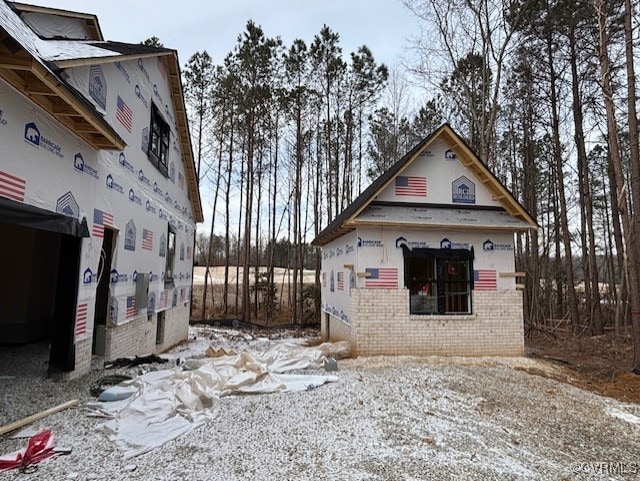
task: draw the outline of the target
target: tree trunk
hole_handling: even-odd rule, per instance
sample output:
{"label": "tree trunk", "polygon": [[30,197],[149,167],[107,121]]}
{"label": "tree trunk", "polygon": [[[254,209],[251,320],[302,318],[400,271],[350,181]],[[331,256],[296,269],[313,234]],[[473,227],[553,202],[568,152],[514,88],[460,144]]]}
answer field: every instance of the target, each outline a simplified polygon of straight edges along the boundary
{"label": "tree trunk", "polygon": [[559,115],[557,101],[557,82],[558,78],[554,66],[553,49],[553,40],[550,33],[547,37],[547,58],[549,63],[550,75],[550,95],[552,114],[552,121],[553,153],[555,165],[560,217],[560,228],[564,251],[565,276],[566,276],[569,308],[571,323],[575,329],[579,321],[579,316],[575,289],[570,235],[567,214],[567,205],[565,192],[563,166],[562,149],[560,138]]}
{"label": "tree trunk", "polygon": [[627,93],[630,151],[632,204],[629,214],[633,220],[632,231],[636,235],[632,235],[634,244],[628,246],[632,253],[630,270],[634,272],[635,284],[630,285],[633,300],[631,312],[633,331],[634,358],[633,367],[635,371],[640,372],[640,299],[640,293],[638,284],[640,275],[640,256],[638,252],[640,229],[640,160],[638,130],[638,121],[636,107],[636,82],[634,64],[632,20],[632,6],[630,0],[624,0],[625,12],[625,46],[627,81]]}
{"label": "tree trunk", "polygon": [[638,254],[634,244],[634,234],[632,221],[626,193],[626,184],[622,167],[617,131],[617,121],[615,117],[615,106],[613,100],[613,91],[611,83],[611,66],[608,54],[608,46],[609,40],[606,28],[606,20],[604,0],[596,0],[596,10],[598,18],[598,29],[600,44],[599,56],[601,79],[607,119],[607,141],[617,187],[617,201],[622,221],[626,247],[625,254],[625,271],[629,287],[634,337],[634,356],[633,369],[640,371],[640,359],[637,355],[636,332],[639,327],[637,318],[640,314],[640,300],[637,270],[636,270]]}
{"label": "tree trunk", "polygon": [[590,318],[592,331],[596,335],[602,335],[604,331],[600,305],[598,272],[593,225],[593,209],[590,182],[590,173],[586,150],[583,125],[582,101],[579,90],[579,80],[577,68],[577,58],[574,20],[570,20],[569,34],[570,56],[572,83],[573,111],[575,138],[578,160],[579,184],[579,194],[581,209],[582,243],[584,281],[585,289],[585,306]]}

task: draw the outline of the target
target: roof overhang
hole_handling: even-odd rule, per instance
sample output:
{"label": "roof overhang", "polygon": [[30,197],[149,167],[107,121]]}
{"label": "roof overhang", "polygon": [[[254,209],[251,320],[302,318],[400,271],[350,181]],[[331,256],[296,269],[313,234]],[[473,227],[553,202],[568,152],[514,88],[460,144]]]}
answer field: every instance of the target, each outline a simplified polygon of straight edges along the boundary
{"label": "roof overhang", "polygon": [[96,149],[117,150],[122,150],[126,145],[124,141],[117,133],[95,109],[90,103],[84,101],[73,90],[70,86],[26,50],[4,29],[0,27],[0,77],[21,93],[29,98],[70,130],[76,135]]}

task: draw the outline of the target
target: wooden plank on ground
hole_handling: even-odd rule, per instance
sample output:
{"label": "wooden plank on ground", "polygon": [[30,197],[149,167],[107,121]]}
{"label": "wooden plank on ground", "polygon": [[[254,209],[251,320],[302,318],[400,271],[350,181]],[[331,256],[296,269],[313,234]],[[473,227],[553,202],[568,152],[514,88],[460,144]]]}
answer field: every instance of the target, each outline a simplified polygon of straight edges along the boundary
{"label": "wooden plank on ground", "polygon": [[79,401],[75,399],[67,402],[32,415],[11,423],[4,426],[0,427],[0,436],[10,432],[25,426],[33,422],[53,414],[77,405]]}

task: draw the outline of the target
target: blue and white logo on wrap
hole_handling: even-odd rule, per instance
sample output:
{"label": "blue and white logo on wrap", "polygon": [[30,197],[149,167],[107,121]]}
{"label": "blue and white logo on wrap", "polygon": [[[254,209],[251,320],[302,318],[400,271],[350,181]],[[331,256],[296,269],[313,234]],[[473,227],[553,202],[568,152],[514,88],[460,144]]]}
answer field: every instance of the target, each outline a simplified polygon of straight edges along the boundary
{"label": "blue and white logo on wrap", "polygon": [[464,176],[462,176],[452,182],[452,202],[456,203],[475,204],[476,200],[475,189],[475,184],[471,180]]}
{"label": "blue and white logo on wrap", "polygon": [[137,83],[134,88],[134,91],[137,98],[148,108],[148,102],[146,99],[143,95],[139,85]]}
{"label": "blue and white logo on wrap", "polygon": [[166,239],[164,233],[163,233],[160,238],[159,245],[159,256],[161,257],[165,257],[166,255]]}
{"label": "blue and white logo on wrap", "polygon": [[83,284],[87,285],[92,283],[94,280],[94,274],[90,268],[86,268],[83,274]]}
{"label": "blue and white logo on wrap", "polygon": [[74,169],[78,172],[80,172],[88,175],[95,179],[99,179],[98,171],[84,161],[83,155],[79,152],[74,155]]}
{"label": "blue and white logo on wrap", "polygon": [[5,116],[5,112],[0,108],[0,125],[2,125],[3,126],[8,124],[8,121]]}
{"label": "blue and white logo on wrap", "polygon": [[131,173],[135,173],[135,169],[133,165],[128,161],[124,152],[120,152],[119,155],[118,161],[121,166],[125,169]]}
{"label": "blue and white logo on wrap", "polygon": [[36,146],[40,146],[40,138],[41,136],[40,131],[37,126],[34,122],[30,122],[25,125],[24,139],[32,144]]}
{"label": "blue and white logo on wrap", "polygon": [[60,213],[69,217],[79,218],[80,210],[79,206],[74,197],[70,191],[61,196],[57,201],[56,206],[56,212]]}
{"label": "blue and white logo on wrap", "polygon": [[112,174],[108,174],[106,177],[105,184],[107,189],[118,192],[118,193],[123,194],[124,190],[122,186],[114,180],[114,178]]}
{"label": "blue and white logo on wrap", "polygon": [[139,68],[147,81],[148,82],[150,82],[150,77],[144,65],[144,63],[142,59],[138,59],[137,63]]}
{"label": "blue and white logo on wrap", "polygon": [[125,229],[125,234],[124,249],[127,250],[135,251],[136,245],[136,227],[132,218],[127,223]]}
{"label": "blue and white logo on wrap", "polygon": [[502,251],[509,251],[514,250],[514,246],[511,244],[505,244],[495,243],[489,239],[488,239],[483,242],[483,250],[488,252],[501,250]]}
{"label": "blue and white logo on wrap", "polygon": [[453,160],[457,159],[457,157],[455,153],[452,149],[447,149],[445,152],[445,160]]}
{"label": "blue and white logo on wrap", "polygon": [[151,187],[150,180],[148,177],[146,177],[142,169],[140,169],[138,173],[138,178],[139,182],[148,187]]}
{"label": "blue and white logo on wrap", "polygon": [[150,292],[149,295],[148,299],[147,312],[149,314],[153,314],[155,311],[156,296],[154,292]]}
{"label": "blue and white logo on wrap", "polygon": [[95,65],[90,67],[89,80],[89,94],[91,97],[103,110],[106,109],[107,84],[100,65]]}
{"label": "blue and white logo on wrap", "polygon": [[82,153],[77,153],[74,157],[74,167],[77,171],[82,172],[84,171],[84,160],[81,154]]}
{"label": "blue and white logo on wrap", "polygon": [[452,242],[447,238],[443,238],[440,243],[440,248],[443,249],[469,249],[471,244],[467,243]]}
{"label": "blue and white logo on wrap", "polygon": [[148,152],[149,146],[149,129],[150,128],[146,127],[142,130],[141,139],[141,149],[145,154]]}
{"label": "blue and white logo on wrap", "polygon": [[357,246],[358,248],[375,247],[383,247],[383,242],[379,239],[364,239],[360,237],[358,237]]}
{"label": "blue and white logo on wrap", "polygon": [[142,205],[141,199],[135,192],[133,188],[131,188],[128,195],[129,201],[138,205]]}

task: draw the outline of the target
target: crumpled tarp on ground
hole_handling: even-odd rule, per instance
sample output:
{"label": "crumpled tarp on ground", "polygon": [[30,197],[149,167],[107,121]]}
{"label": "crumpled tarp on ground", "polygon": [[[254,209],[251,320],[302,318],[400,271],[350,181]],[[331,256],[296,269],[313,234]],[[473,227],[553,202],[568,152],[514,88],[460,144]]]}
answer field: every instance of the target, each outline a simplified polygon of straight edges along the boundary
{"label": "crumpled tarp on ground", "polygon": [[295,342],[281,342],[264,351],[245,350],[236,355],[190,360],[185,363],[186,370],[168,370],[154,371],[118,385],[122,387],[137,387],[136,393],[128,399],[107,403],[88,403],[93,415],[111,418],[99,427],[124,455],[126,459],[145,453],[203,425],[215,417],[220,397],[237,394],[259,394],[310,390],[325,383],[338,381],[336,376],[283,374],[295,370],[321,367],[328,348],[321,349],[305,347]]}

